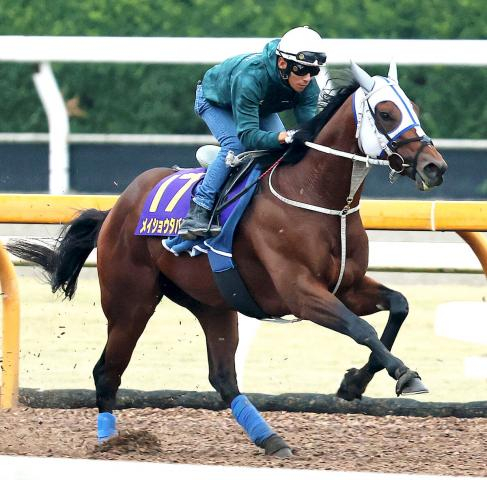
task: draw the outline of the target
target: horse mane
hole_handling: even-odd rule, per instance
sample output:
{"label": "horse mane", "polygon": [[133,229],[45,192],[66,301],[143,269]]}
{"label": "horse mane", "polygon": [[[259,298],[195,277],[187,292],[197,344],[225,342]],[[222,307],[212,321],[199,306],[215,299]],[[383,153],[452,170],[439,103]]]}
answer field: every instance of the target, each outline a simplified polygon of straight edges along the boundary
{"label": "horse mane", "polygon": [[360,85],[354,80],[348,80],[348,83],[334,88],[330,90],[322,90],[320,94],[319,104],[325,105],[322,111],[305,124],[300,125],[294,136],[294,140],[290,147],[285,154],[285,163],[297,163],[304,155],[308,149],[303,143],[307,141],[313,141],[322,129],[333,116],[346,100]]}

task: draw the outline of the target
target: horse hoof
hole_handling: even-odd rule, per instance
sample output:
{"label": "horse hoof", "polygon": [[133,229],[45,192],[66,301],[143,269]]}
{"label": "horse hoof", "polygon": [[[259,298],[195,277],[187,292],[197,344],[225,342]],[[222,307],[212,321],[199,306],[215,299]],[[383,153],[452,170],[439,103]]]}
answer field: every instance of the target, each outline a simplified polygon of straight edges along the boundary
{"label": "horse hoof", "polygon": [[362,398],[362,392],[354,385],[353,381],[354,377],[359,371],[355,368],[350,368],[346,373],[335,396],[347,401],[351,401]]}
{"label": "horse hoof", "polygon": [[396,392],[397,396],[404,395],[412,395],[425,393],[429,393],[429,391],[422,381],[417,373],[409,370],[398,379],[396,387]]}
{"label": "horse hoof", "polygon": [[344,388],[342,384],[336,393],[336,396],[346,401],[352,401],[358,399],[358,400],[362,399],[362,395],[361,394],[352,392],[348,389]]}
{"label": "horse hoof", "polygon": [[292,455],[292,451],[286,443],[281,437],[276,434],[274,434],[267,438],[264,442],[263,448],[265,449],[265,454],[271,456],[275,456],[279,458],[290,458]]}
{"label": "horse hoof", "polygon": [[289,447],[285,447],[272,454],[272,455],[276,457],[285,459],[286,458],[291,458],[293,455],[291,450]]}
{"label": "horse hoof", "polygon": [[97,439],[98,441],[98,445],[103,445],[112,439],[118,437],[118,432],[115,432],[115,433],[109,436],[104,437],[100,437],[100,435]]}

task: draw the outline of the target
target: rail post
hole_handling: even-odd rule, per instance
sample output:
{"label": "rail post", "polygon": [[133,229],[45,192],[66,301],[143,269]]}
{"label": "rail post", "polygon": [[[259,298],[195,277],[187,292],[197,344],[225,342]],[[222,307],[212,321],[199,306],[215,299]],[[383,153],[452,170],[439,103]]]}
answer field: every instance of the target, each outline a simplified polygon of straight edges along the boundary
{"label": "rail post", "polygon": [[0,241],[0,282],[3,307],[3,334],[2,351],[3,361],[1,365],[1,371],[0,408],[5,409],[17,406],[18,396],[19,360],[20,320],[20,304],[17,278],[15,272],[14,267],[6,250]]}
{"label": "rail post", "polygon": [[487,239],[480,232],[459,231],[455,232],[469,245],[478,258],[482,266],[484,273],[487,278]]}

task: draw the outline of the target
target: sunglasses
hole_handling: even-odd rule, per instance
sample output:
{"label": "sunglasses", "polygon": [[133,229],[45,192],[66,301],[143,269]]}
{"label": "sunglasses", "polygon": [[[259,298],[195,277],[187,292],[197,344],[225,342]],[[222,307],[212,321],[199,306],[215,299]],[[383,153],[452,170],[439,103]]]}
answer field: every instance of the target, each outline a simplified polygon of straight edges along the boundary
{"label": "sunglasses", "polygon": [[299,76],[304,76],[308,74],[310,74],[312,77],[318,75],[320,71],[320,68],[316,66],[312,66],[304,65],[297,63],[293,62],[289,62],[292,63],[291,68],[291,72]]}
{"label": "sunglasses", "polygon": [[326,62],[327,58],[326,54],[317,52],[302,51],[304,52],[300,52],[296,55],[296,59],[299,61],[309,63],[307,64],[324,65]]}

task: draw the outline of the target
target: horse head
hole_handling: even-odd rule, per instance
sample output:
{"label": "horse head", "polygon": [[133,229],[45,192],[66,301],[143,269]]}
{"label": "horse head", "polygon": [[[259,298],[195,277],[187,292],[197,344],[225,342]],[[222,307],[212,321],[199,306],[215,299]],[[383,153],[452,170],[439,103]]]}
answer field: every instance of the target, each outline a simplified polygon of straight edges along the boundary
{"label": "horse head", "polygon": [[357,137],[360,149],[367,155],[371,157],[387,157],[392,175],[406,175],[416,181],[418,189],[424,190],[441,185],[447,165],[442,156],[434,146],[432,141],[425,133],[421,127],[415,106],[400,87],[397,78],[397,69],[394,63],[390,64],[389,72],[387,77],[376,76],[372,77],[356,64],[351,62],[352,74],[361,87],[355,92],[353,100],[354,111],[357,128]]}

